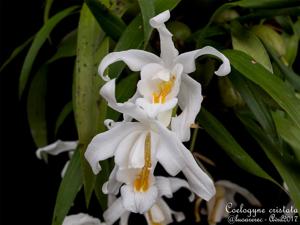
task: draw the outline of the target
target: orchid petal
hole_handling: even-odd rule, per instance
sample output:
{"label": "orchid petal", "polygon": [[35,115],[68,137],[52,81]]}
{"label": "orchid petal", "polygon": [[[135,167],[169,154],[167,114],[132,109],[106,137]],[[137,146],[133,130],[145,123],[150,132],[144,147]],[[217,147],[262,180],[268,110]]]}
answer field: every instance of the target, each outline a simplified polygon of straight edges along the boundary
{"label": "orchid petal", "polygon": [[225,199],[224,192],[221,192],[217,191],[217,193],[215,197],[210,200],[207,204],[208,208],[208,220],[209,224],[215,224],[221,222],[221,221],[225,216],[225,209],[226,203]]}
{"label": "orchid petal", "polygon": [[157,116],[158,121],[159,121],[166,127],[168,127],[171,121],[172,115],[173,110],[171,109],[167,111],[160,112]]}
{"label": "orchid petal", "polygon": [[163,213],[164,217],[164,223],[162,224],[169,224],[173,222],[172,213],[172,211],[165,201],[164,202],[163,198],[159,198],[156,204],[159,207]]}
{"label": "orchid petal", "polygon": [[93,217],[87,214],[81,213],[79,213],[79,214],[67,216],[64,220],[62,225],[102,225],[102,224],[99,219]]}
{"label": "orchid petal", "polygon": [[139,131],[135,131],[129,134],[120,142],[115,152],[115,156],[114,158],[115,164],[117,164],[120,168],[121,169],[126,168],[128,167],[129,159],[129,155],[131,151],[142,131],[138,130]]}
{"label": "orchid petal", "polygon": [[145,140],[148,132],[146,131],[147,132],[142,132],[136,140],[130,152],[129,156],[129,160],[128,167],[131,168],[141,168],[145,165],[144,158]]}
{"label": "orchid petal", "polygon": [[99,66],[98,71],[98,72],[103,79],[107,81],[109,80],[109,76],[104,76],[104,72],[107,67],[113,63],[117,62],[118,61],[122,61],[127,64],[129,68],[133,71],[140,71],[143,66],[150,63],[160,63],[161,59],[157,56],[149,52],[148,52],[141,50],[126,50],[128,51],[115,52],[111,53],[104,57]]}
{"label": "orchid petal", "polygon": [[157,204],[154,204],[150,210],[152,218],[152,221],[156,223],[160,223],[164,222],[165,218],[164,214],[160,208]]}
{"label": "orchid petal", "polygon": [[123,214],[120,218],[120,220],[119,225],[128,225],[129,215],[130,217],[130,212],[127,212],[123,213]]}
{"label": "orchid petal", "polygon": [[169,20],[170,16],[170,14],[169,10],[167,10],[154,17],[150,20],[150,25],[158,30],[160,38],[161,58],[162,58],[164,62],[167,67],[171,67],[173,64],[173,62],[178,55],[178,51],[175,47],[173,42],[172,37],[173,36],[166,27],[164,23]]}
{"label": "orchid petal", "polygon": [[194,72],[196,68],[195,63],[196,58],[200,57],[198,56],[206,55],[206,54],[215,56],[221,59],[223,62],[222,64],[216,72],[215,70],[215,74],[219,76],[223,76],[229,74],[231,70],[229,60],[221,53],[214,48],[209,46],[204,47],[204,48],[184,53],[180,55],[176,58],[176,63],[179,63],[183,65],[184,69],[184,73],[189,73]]}
{"label": "orchid petal", "polygon": [[179,116],[172,118],[171,125],[172,131],[175,132],[179,139],[183,142],[188,141],[190,138],[191,133],[190,132],[190,125],[194,123],[196,117],[200,110],[201,104],[203,99],[201,91],[201,85],[196,81],[187,75],[182,76],[181,88],[178,95],[178,102],[179,106],[182,110],[182,112]]}
{"label": "orchid petal", "polygon": [[172,109],[176,106],[178,100],[176,99],[178,98],[173,98],[169,100],[162,104],[161,103],[153,104],[148,101],[144,98],[138,98],[135,103],[147,113],[149,117],[154,118],[160,113],[171,110]]}
{"label": "orchid petal", "polygon": [[199,167],[190,151],[182,144],[174,133],[167,129],[163,127],[160,123],[156,122],[157,128],[159,133],[161,137],[161,142],[165,142],[164,148],[157,152],[168,152],[165,154],[157,155],[159,161],[167,171],[167,172],[174,176],[175,175],[174,172],[178,172],[175,170],[182,170],[188,181],[191,190],[203,199],[208,200],[215,194],[215,189],[214,184],[210,177]]}
{"label": "orchid petal", "polygon": [[143,122],[147,123],[148,119],[147,120],[147,116],[144,111],[135,104],[131,102],[119,103],[116,101],[115,94],[115,79],[109,81],[101,88],[100,93],[105,100],[107,101],[109,106],[115,110],[138,120],[141,122]]}
{"label": "orchid petal", "polygon": [[[173,193],[177,191],[181,188],[185,188],[189,190],[190,190],[190,187],[187,181],[179,178],[169,178],[170,186]],[[194,195],[192,192],[189,198],[190,203],[191,202],[194,201],[195,196]]]}
{"label": "orchid petal", "polygon": [[158,193],[157,189],[155,186],[151,186],[146,192],[138,192],[134,191],[133,187],[128,185],[124,185],[121,189],[122,202],[126,210],[136,213],[140,213],[142,214],[149,210],[152,207],[156,200]]}
{"label": "orchid petal", "polygon": [[135,131],[140,129],[141,127],[139,123],[125,122],[114,126],[111,130],[101,133],[95,136],[89,144],[85,153],[85,157],[91,166],[94,173],[97,174],[101,169],[99,162],[100,161],[104,160],[113,156],[117,147],[121,141],[131,133]]}
{"label": "orchid petal", "polygon": [[255,206],[261,207],[261,204],[257,198],[251,193],[246,189],[238,185],[226,180],[221,180],[217,182],[216,181],[216,185],[219,185],[235,192],[238,193],[247,199],[249,202],[250,203]]}
{"label": "orchid petal", "polygon": [[161,196],[165,196],[169,198],[173,197],[173,193],[170,182],[170,179],[166,177],[160,176],[156,176],[158,177],[155,177],[156,182],[155,184],[158,190],[158,195]]}
{"label": "orchid petal", "polygon": [[78,144],[78,141],[65,141],[57,140],[57,141],[51,144],[44,147],[40,148],[36,151],[36,154],[37,158],[42,159],[42,154],[46,154],[45,153],[52,155],[57,155],[63,152],[70,151],[72,151],[76,149]]}
{"label": "orchid petal", "polygon": [[103,184],[102,188],[102,192],[105,194],[110,194],[108,195],[114,194],[112,195],[117,195],[122,184],[123,183],[119,182],[116,178],[116,175],[118,170],[118,166],[115,166],[112,171],[109,177],[109,180]]}
{"label": "orchid petal", "polygon": [[61,177],[63,178],[66,172],[70,162],[70,160],[68,160],[65,164],[61,172]]}
{"label": "orchid petal", "polygon": [[126,209],[123,207],[122,200],[123,199],[119,198],[113,202],[103,214],[103,218],[104,218],[107,225],[111,225],[115,223],[114,222],[118,220],[120,216],[126,213]]}

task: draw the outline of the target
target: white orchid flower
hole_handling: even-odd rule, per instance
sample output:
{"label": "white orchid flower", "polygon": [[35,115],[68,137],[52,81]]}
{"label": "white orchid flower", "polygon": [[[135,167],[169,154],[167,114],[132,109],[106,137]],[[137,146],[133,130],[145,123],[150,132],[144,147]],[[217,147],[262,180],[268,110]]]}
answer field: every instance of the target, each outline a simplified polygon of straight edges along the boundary
{"label": "white orchid flower", "polygon": [[[137,169],[139,173],[134,184],[141,182],[142,189],[139,192],[147,191],[150,187],[152,176],[152,172],[157,162],[161,164],[170,175],[176,176],[181,170],[186,177],[192,190],[203,199],[208,200],[215,194],[215,190],[213,182],[210,178],[198,165],[189,150],[183,145],[174,132],[172,132],[158,121],[150,118],[146,115],[144,111],[134,104],[130,102],[124,103],[117,103],[114,95],[115,89],[115,80],[111,80],[105,84],[101,91],[102,95],[108,102],[109,106],[118,111],[136,118],[142,122],[120,122],[113,125],[110,130],[99,134],[93,138],[85,153],[85,157],[91,166],[94,173],[97,174],[101,169],[99,162],[114,156],[115,163],[119,170],[126,169]],[[136,185],[135,189],[139,190]]]}
{"label": "white orchid flower", "polygon": [[220,180],[215,183],[216,189],[216,194],[211,200],[207,202],[207,207],[208,221],[209,225],[214,225],[220,222],[223,218],[227,218],[229,213],[225,210],[227,206],[229,210],[231,210],[237,206],[237,204],[234,198],[235,194],[239,194],[243,196],[250,204],[257,207],[261,207],[261,204],[257,198],[251,193],[246,189],[238,185],[226,180]]}
{"label": "white orchid flower", "polygon": [[66,216],[64,220],[62,225],[107,225],[104,223],[100,223],[102,222],[98,219],[91,216],[87,214],[81,213],[78,214]]}
{"label": "white orchid flower", "polygon": [[[42,159],[44,154],[54,155],[54,156],[64,152],[68,152],[69,154],[69,158],[71,158],[74,152],[77,147],[78,143],[78,141],[65,141],[57,140],[57,141],[51,144],[37,149],[36,154],[37,158]],[[61,173],[61,177],[64,177],[64,175],[67,169],[69,164],[69,160],[68,160],[63,168]]]}
{"label": "white orchid flower", "polygon": [[150,25],[158,30],[160,38],[161,53],[160,57],[148,52],[141,50],[130,50],[110,53],[102,60],[99,66],[99,73],[106,81],[110,80],[108,76],[104,76],[104,72],[107,67],[114,62],[121,61],[125,62],[132,71],[141,71],[141,79],[138,83],[137,87],[137,91],[131,101],[144,109],[150,117],[156,117],[161,120],[164,124],[170,124],[172,109],[178,102],[179,107],[181,108],[182,112],[179,116],[172,119],[171,124],[172,130],[177,134],[181,141],[188,141],[190,138],[190,125],[194,123],[195,118],[199,111],[203,97],[201,91],[201,85],[187,74],[195,71],[195,59],[206,54],[212,55],[221,59],[223,63],[215,73],[216,75],[221,76],[227,75],[230,71],[230,65],[229,61],[225,56],[215,49],[209,46],[179,55],[172,40],[172,35],[165,26],[165,22],[170,18],[170,12],[167,10],[156,16],[150,20]]}
{"label": "white orchid flower", "polygon": [[[183,187],[189,189],[189,185],[185,180],[177,178],[156,177],[157,192],[157,196],[154,203],[145,211],[140,213],[144,214],[148,224],[151,225],[155,224],[158,225],[165,225],[173,222],[172,215],[174,215],[175,219],[179,222],[185,219],[184,213],[180,212],[176,212],[170,209],[162,197],[164,196],[170,199],[176,191]],[[103,216],[107,225],[113,224],[120,218],[119,225],[127,225],[129,216],[132,211],[128,210],[124,204],[124,197],[122,193],[118,199],[111,197],[114,193],[110,193],[108,189],[108,191],[110,198],[110,203],[108,209],[104,212]],[[193,201],[194,196],[192,194],[189,201]],[[144,202],[148,201],[144,198]]]}

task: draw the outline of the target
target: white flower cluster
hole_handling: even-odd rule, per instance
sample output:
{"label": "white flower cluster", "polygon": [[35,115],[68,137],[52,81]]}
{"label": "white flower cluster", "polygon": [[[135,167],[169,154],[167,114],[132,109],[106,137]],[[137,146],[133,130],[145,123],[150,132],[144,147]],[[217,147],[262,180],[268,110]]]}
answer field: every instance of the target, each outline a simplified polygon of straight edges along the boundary
{"label": "white flower cluster", "polygon": [[[111,108],[121,113],[124,118],[122,122],[116,122],[106,119],[105,124],[109,130],[99,134],[93,138],[86,151],[85,156],[95,174],[99,173],[101,169],[99,162],[109,158],[114,157],[115,166],[108,180],[103,186],[103,192],[108,194],[109,206],[103,215],[106,225],[114,224],[119,218],[121,225],[127,225],[130,213],[143,213],[149,225],[160,225],[172,223],[173,215],[178,222],[184,219],[183,213],[172,211],[162,197],[172,198],[174,192],[183,187],[188,189],[204,200],[208,201],[215,195],[216,191],[213,181],[198,165],[190,151],[182,143],[190,140],[190,128],[200,110],[202,101],[201,85],[187,74],[195,71],[195,59],[201,55],[208,54],[220,58],[223,62],[215,74],[219,76],[227,75],[230,71],[230,64],[227,58],[215,49],[209,46],[179,55],[172,40],[172,35],[164,24],[170,17],[170,11],[165,11],[150,20],[151,26],[159,31],[161,52],[160,57],[148,52],[140,50],[131,50],[109,53],[101,62],[99,68],[99,75],[108,82],[101,88],[100,93]],[[104,76],[104,72],[109,65],[118,61],[124,61],[132,71],[140,71],[140,79],[137,85],[137,90],[133,97],[126,102],[122,103],[117,102],[115,94],[115,79],[111,80],[108,76]],[[44,152],[55,155],[63,152],[72,150],[76,148],[77,142],[64,142],[58,141],[37,151],[37,155],[40,159]],[[67,216],[63,224],[100,224],[100,221],[85,214]],[[154,176],[154,169],[159,162],[171,177]],[[186,180],[173,177],[180,172],[184,174]],[[181,114],[173,116],[173,111],[179,106]],[[194,200],[194,194],[191,194],[190,201]],[[62,173],[63,177],[67,164]]]}
{"label": "white flower cluster", "polygon": [[[149,224],[169,224],[172,220],[172,213],[178,221],[184,218],[182,213],[173,212],[161,196],[171,197],[181,187],[186,187],[203,199],[209,201],[215,194],[214,184],[210,177],[198,166],[191,153],[182,143],[190,139],[190,127],[193,123],[200,109],[202,100],[201,85],[187,74],[195,71],[195,59],[201,55],[208,54],[218,57],[224,62],[215,73],[220,76],[227,75],[230,71],[230,65],[228,59],[222,54],[212,47],[207,47],[179,55],[172,40],[172,35],[164,24],[170,18],[170,11],[165,11],[150,20],[150,25],[158,30],[160,38],[161,53],[160,57],[148,52],[140,50],[132,50],[110,53],[101,62],[99,68],[99,74],[108,82],[101,88],[100,93],[111,108],[123,114],[123,122],[105,121],[109,130],[94,137],[86,151],[85,156],[96,175],[101,169],[99,162],[114,156],[115,166],[108,180],[103,187],[103,191],[110,196],[109,207],[104,214],[105,223],[111,225],[120,218],[120,224],[127,224],[128,217],[131,212],[144,214]],[[115,79],[111,80],[108,76],[104,76],[104,72],[109,65],[118,61],[124,61],[132,71],[140,71],[140,79],[137,85],[137,91],[131,99],[123,103],[117,102],[115,95]],[[184,174],[187,180],[169,177],[154,176],[154,169],[159,162],[171,176],[176,176],[180,171]],[[173,109],[178,106],[181,110],[181,115],[172,117]],[[115,198],[120,192],[120,198]]]}

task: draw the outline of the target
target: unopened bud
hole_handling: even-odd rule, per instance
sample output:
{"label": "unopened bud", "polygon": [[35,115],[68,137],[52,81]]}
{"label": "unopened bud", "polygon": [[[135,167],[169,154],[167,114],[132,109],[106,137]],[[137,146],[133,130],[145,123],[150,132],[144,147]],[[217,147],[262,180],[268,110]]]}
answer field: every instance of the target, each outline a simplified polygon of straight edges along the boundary
{"label": "unopened bud", "polygon": [[282,56],[286,54],[286,46],[284,40],[280,34],[274,30],[271,26],[265,25],[257,25],[253,27],[252,30],[263,42],[274,49],[279,56]]}

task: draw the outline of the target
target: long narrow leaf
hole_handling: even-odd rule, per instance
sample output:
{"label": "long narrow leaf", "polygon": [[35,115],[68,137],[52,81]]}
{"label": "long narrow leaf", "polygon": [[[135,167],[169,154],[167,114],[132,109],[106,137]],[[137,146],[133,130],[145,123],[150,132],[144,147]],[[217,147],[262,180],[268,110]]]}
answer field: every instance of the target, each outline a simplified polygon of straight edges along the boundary
{"label": "long narrow leaf", "polygon": [[55,0],[46,0],[44,12],[44,23],[48,23],[46,22],[48,21],[51,8],[54,1]]}
{"label": "long narrow leaf", "polygon": [[68,8],[60,12],[55,15],[50,19],[48,21],[38,32],[35,37],[31,46],[28,52],[24,61],[19,80],[19,97],[21,97],[26,86],[32,67],[35,59],[41,47],[47,39],[49,35],[55,26],[66,17],[74,12],[74,10],[78,8],[77,6],[73,6],[73,7]]}
{"label": "long narrow leaf", "polygon": [[250,57],[246,54],[242,52],[234,50],[226,50],[224,53],[229,59],[233,67],[237,70],[244,76],[253,82],[258,85],[270,95],[288,114],[297,125],[300,128],[300,101],[295,96],[292,90],[289,89],[282,80],[264,68],[263,66],[256,62]]}
{"label": "long narrow leaf", "polygon": [[55,133],[56,135],[58,131],[61,126],[67,117],[73,110],[73,104],[71,100],[70,102],[66,104],[60,113],[56,121],[55,128]]}
{"label": "long narrow leaf", "polygon": [[261,96],[257,95],[257,91],[258,90],[254,89],[254,85],[252,84],[244,78],[243,78],[241,74],[237,73],[232,73],[231,75],[231,79],[239,92],[242,96],[244,100],[247,104],[250,109],[257,120],[263,128],[267,135],[272,136],[270,137],[276,138],[277,134],[276,130],[271,114],[261,98]]}
{"label": "long narrow leaf", "polygon": [[[300,209],[300,176],[299,172],[300,168],[299,164],[292,159],[286,155],[279,154],[275,149],[279,147],[273,144],[264,134],[260,127],[253,121],[249,120],[249,118],[244,117],[240,115],[239,117],[256,141],[260,144],[261,147],[272,162],[275,167],[287,185],[291,196],[298,210]],[[283,150],[279,152],[284,152]]]}
{"label": "long narrow leaf", "polygon": [[272,65],[266,50],[261,42],[258,37],[257,37],[246,29],[241,26],[238,22],[233,22],[231,25],[232,41],[233,49],[242,51],[254,58],[255,60],[261,64],[272,73],[273,73]]}
{"label": "long narrow leaf", "polygon": [[200,112],[199,123],[205,130],[223,149],[236,164],[243,169],[257,176],[271,181],[275,183],[277,182],[267,174],[251,157],[237,142],[234,138],[220,122],[211,114],[207,111],[202,108]]}
{"label": "long narrow leaf", "polygon": [[76,55],[77,36],[77,30],[74,30],[66,35],[59,44],[56,52],[47,62],[47,63],[51,63],[62,58],[71,57]]}
{"label": "long narrow leaf", "polygon": [[82,176],[80,164],[80,153],[78,149],[77,149],[71,159],[66,172],[61,182],[58,192],[55,205],[52,221],[52,225],[61,225],[65,217],[69,211],[74,201],[77,194],[80,190],[82,186]]}
{"label": "long narrow leaf", "polygon": [[34,37],[33,35],[32,37],[31,37],[22,44],[13,50],[13,51],[9,57],[2,65],[0,69],[0,73],[15,57],[16,57],[30,44]]}
{"label": "long narrow leaf", "polygon": [[35,143],[37,147],[42,147],[47,145],[47,133],[46,112],[46,108],[45,101],[47,86],[47,75],[48,67],[44,64],[38,71],[33,80],[30,87],[28,96],[27,105],[27,112],[28,120],[32,136]]}
{"label": "long narrow leaf", "polygon": [[101,27],[107,35],[111,37],[113,40],[118,41],[118,40],[126,28],[126,24],[118,17],[111,12],[110,11],[105,5],[100,2],[102,1],[94,0],[85,0],[86,3]]}
{"label": "long narrow leaf", "polygon": [[100,46],[100,55],[97,51],[99,44],[99,38],[103,36],[103,32],[100,28],[96,20],[85,3],[81,11],[78,30],[77,49],[77,56],[76,61],[74,83],[75,81],[74,90],[74,108],[76,124],[79,138],[79,146],[81,154],[81,159],[83,174],[83,179],[86,202],[88,206],[95,185],[96,177],[92,172],[92,171],[84,156],[85,151],[87,146],[91,140],[99,131],[99,127],[104,126],[103,121],[99,121],[100,115],[101,118],[105,117],[104,112],[101,111],[103,106],[101,103],[102,99],[99,94],[99,90],[103,82],[99,76],[97,76],[97,66],[102,57],[108,53],[108,39],[103,40]]}
{"label": "long narrow leaf", "polygon": [[141,9],[141,12],[143,20],[144,38],[144,47],[146,46],[150,37],[152,30],[153,30],[149,23],[149,20],[156,15],[155,14],[154,4],[153,0],[138,0],[139,5]]}

